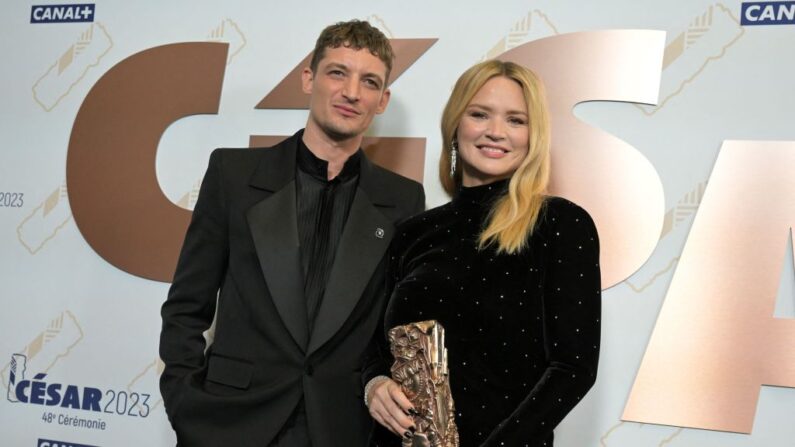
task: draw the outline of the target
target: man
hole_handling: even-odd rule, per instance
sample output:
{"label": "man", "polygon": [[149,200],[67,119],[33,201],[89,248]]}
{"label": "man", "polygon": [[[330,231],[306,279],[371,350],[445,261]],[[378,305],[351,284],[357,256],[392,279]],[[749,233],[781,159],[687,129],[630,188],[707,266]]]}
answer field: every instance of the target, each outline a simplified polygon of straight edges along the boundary
{"label": "man", "polygon": [[[392,64],[392,49],[382,33],[365,22],[351,21],[326,27],[318,39],[310,67],[302,72],[303,91],[312,95],[306,128],[273,148],[217,150],[211,155],[168,298],[162,308],[163,326],[159,352],[166,365],[161,378],[161,389],[167,413],[181,446],[356,446],[365,444],[372,424],[362,399],[361,366],[363,354],[374,333],[383,305],[383,258],[397,221],[424,209],[424,195],[421,185],[369,163],[359,146],[374,116],[383,112],[391,96],[386,84]],[[213,345],[206,347],[203,333],[216,317]]]}

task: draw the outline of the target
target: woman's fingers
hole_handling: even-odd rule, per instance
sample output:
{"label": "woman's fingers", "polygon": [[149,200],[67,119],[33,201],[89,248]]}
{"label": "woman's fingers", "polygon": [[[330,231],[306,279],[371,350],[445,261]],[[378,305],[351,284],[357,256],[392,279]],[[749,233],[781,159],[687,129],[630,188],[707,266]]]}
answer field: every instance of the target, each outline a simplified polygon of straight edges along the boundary
{"label": "woman's fingers", "polygon": [[391,382],[395,385],[392,387],[388,387],[389,392],[392,399],[399,408],[406,414],[412,414],[415,410],[412,403],[406,396],[403,392],[399,385],[398,386],[395,382]]}
{"label": "woman's fingers", "polygon": [[370,412],[374,419],[399,436],[406,436],[406,433],[412,433],[414,428],[414,424],[413,420],[403,408],[413,408],[410,402],[401,391],[399,386],[393,380],[385,380],[384,382],[376,385],[372,391],[373,396],[369,407]]}
{"label": "woman's fingers", "polygon": [[378,412],[371,410],[370,412],[372,417],[380,424],[386,428],[390,431],[396,434],[390,422],[386,420],[382,417],[380,412]]}

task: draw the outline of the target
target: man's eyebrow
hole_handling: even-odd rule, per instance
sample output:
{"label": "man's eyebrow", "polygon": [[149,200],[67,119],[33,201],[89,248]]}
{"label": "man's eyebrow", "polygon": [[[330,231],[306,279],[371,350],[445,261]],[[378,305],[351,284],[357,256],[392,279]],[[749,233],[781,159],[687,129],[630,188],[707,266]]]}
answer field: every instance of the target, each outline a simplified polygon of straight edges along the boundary
{"label": "man's eyebrow", "polygon": [[345,64],[336,62],[331,62],[333,63],[329,63],[326,68],[339,68],[347,71],[349,69],[348,68]]}
{"label": "man's eyebrow", "polygon": [[[329,69],[331,68],[336,69],[340,69],[344,71],[349,71],[349,67],[343,63],[337,62],[331,62],[324,68]],[[377,73],[373,72],[367,72],[361,77],[368,78],[375,78],[380,84],[384,83],[383,77]]]}

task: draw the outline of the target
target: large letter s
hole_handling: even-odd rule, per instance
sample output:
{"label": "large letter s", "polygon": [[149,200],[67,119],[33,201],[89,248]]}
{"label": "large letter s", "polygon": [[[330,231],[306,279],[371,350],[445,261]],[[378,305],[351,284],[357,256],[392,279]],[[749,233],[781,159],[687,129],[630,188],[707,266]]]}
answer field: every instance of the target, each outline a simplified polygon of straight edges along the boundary
{"label": "large letter s", "polygon": [[594,219],[598,229],[602,247],[601,266],[603,287],[607,288],[629,277],[648,259],[658,242],[664,220],[664,197],[662,184],[654,167],[644,156],[629,144],[605,132],[581,122],[571,113],[575,105],[587,101],[618,101],[656,104],[660,82],[666,35],[661,31],[633,30],[610,30],[564,34],[530,42],[503,53],[500,57],[529,67],[540,75],[547,88],[551,114],[553,140],[551,193],[571,199],[587,209]]}

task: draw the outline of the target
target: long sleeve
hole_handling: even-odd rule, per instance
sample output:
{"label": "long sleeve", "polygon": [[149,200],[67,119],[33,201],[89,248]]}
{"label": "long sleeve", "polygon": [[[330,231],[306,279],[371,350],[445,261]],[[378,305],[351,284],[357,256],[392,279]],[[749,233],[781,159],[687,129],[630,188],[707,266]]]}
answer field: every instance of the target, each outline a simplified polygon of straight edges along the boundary
{"label": "long sleeve", "polygon": [[545,278],[543,282],[542,316],[546,369],[519,406],[490,433],[482,446],[544,446],[550,438],[554,428],[582,398],[595,382],[599,352],[601,307],[601,290],[599,260],[599,241],[593,221],[585,211],[570,202],[564,202],[558,211],[547,216],[549,228],[545,244],[549,245]]}
{"label": "long sleeve", "polygon": [[[392,241],[386,256],[386,266],[384,292],[384,297],[381,301],[382,305],[378,310],[379,322],[371,342],[364,356],[362,375],[363,387],[373,378],[380,375],[390,376],[390,367],[393,361],[385,335],[384,316],[387,303],[400,277],[400,255],[402,251],[399,247],[403,239],[397,232]],[[411,213],[409,217],[418,214],[424,210],[425,204],[425,195],[422,187],[418,187],[415,194],[415,198]],[[400,232],[399,225],[396,231]]]}
{"label": "long sleeve", "polygon": [[166,365],[160,380],[161,392],[169,417],[176,405],[180,383],[185,376],[203,365],[206,342],[202,333],[210,327],[215,313],[217,294],[226,270],[228,259],[228,241],[226,211],[220,175],[221,153],[216,150],[211,156],[178,262],[174,279],[167,298],[161,309],[163,323],[160,341],[160,356]]}

